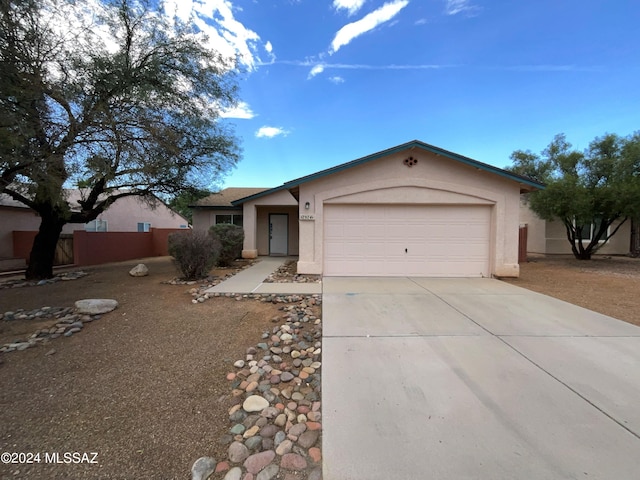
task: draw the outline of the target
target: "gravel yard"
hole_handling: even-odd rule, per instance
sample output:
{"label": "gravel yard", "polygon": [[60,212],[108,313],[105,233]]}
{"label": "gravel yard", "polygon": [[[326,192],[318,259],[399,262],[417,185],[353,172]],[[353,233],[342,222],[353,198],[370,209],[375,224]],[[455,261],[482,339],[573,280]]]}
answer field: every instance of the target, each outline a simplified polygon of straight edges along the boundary
{"label": "gravel yard", "polygon": [[[3,452],[59,453],[61,457],[66,452],[97,453],[96,463],[64,464],[0,465],[0,478],[187,479],[192,464],[200,456],[212,456],[221,462],[228,456],[228,445],[219,440],[229,434],[229,411],[234,406],[228,374],[239,371],[233,364],[278,324],[271,319],[284,317],[279,305],[257,300],[216,297],[201,303],[192,304],[191,285],[172,285],[165,283],[177,275],[169,258],[145,259],[151,275],[135,279],[127,274],[136,261],[89,268],[87,277],[45,285],[0,290],[0,312],[49,307],[69,307],[81,298],[114,298],[120,306],[70,337],[61,337],[36,347],[0,355],[0,445]],[[521,267],[521,278],[506,281],[640,325],[640,259],[622,257],[598,258],[586,263],[566,257],[533,257]],[[0,344],[23,338],[45,325],[46,320],[0,321]],[[218,473],[211,478],[220,479],[225,475]]]}
{"label": "gravel yard", "polygon": [[[97,464],[64,464],[0,465],[0,478],[170,479],[188,478],[191,465],[198,457],[208,455],[222,460],[228,447],[219,443],[219,438],[229,431],[230,383],[226,378],[227,373],[234,370],[233,362],[244,357],[247,347],[259,342],[263,331],[273,328],[272,318],[282,316],[279,305],[252,300],[237,301],[233,298],[218,298],[194,305],[188,292],[191,286],[162,284],[177,275],[169,258],[145,259],[151,273],[148,277],[132,278],[127,273],[137,261],[85,269],[90,275],[80,279],[43,286],[0,290],[0,312],[49,306],[73,306],[75,301],[84,298],[114,298],[121,304],[116,310],[89,324],[80,332],[69,338],[58,338],[45,345],[2,355],[3,363],[0,367],[0,446],[3,452],[98,452]],[[40,327],[26,321],[0,322],[0,343],[24,336]]]}

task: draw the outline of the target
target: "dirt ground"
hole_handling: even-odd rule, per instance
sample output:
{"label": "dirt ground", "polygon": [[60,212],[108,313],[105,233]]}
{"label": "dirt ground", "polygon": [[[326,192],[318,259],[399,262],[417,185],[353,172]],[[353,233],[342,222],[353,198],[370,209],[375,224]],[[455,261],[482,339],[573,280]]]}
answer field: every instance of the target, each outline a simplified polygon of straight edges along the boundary
{"label": "dirt ground", "polygon": [[[137,261],[85,269],[91,274],[81,279],[44,286],[0,290],[0,312],[49,306],[66,307],[83,298],[115,298],[120,304],[118,309],[86,327],[74,337],[53,339],[48,345],[3,355],[4,363],[0,365],[0,451],[5,452],[59,452],[98,452],[97,464],[64,464],[0,465],[0,478],[16,479],[187,479],[192,462],[205,454],[221,459],[226,448],[217,441],[228,429],[229,385],[225,378],[235,360],[243,357],[247,347],[257,344],[264,330],[272,327],[271,319],[282,314],[277,305],[218,297],[199,304],[191,304],[190,287],[162,284],[178,275],[168,258],[144,259],[150,270],[149,277],[132,278],[127,273]],[[640,259],[621,257],[595,259],[584,263],[569,257],[533,258],[521,267],[521,277],[507,282],[546,294],[640,325]],[[23,337],[39,328],[36,323],[0,322],[0,344]]]}
{"label": "dirt ground", "polygon": [[[69,479],[187,479],[192,464],[199,456],[210,455],[220,459],[226,448],[217,441],[228,429],[229,385],[225,378],[235,360],[244,358],[246,348],[259,342],[263,331],[272,327],[271,319],[282,314],[277,305],[251,300],[216,298],[200,304],[192,304],[188,286],[162,284],[178,275],[168,258],[144,259],[150,270],[149,277],[133,278],[127,273],[138,261],[84,269],[91,274],[81,279],[44,286],[0,290],[0,312],[21,308],[32,309],[44,306],[73,306],[75,301],[84,298],[115,298],[120,307],[69,338],[58,338],[43,346],[3,355],[4,362],[0,366],[0,452],[59,452],[98,452],[97,464],[66,464],[0,465],[0,478]],[[2,342],[14,340],[18,332],[32,333],[38,326],[12,324],[10,332],[6,332],[7,322],[0,322],[5,329]],[[54,354],[46,355],[53,348]]]}
{"label": "dirt ground", "polygon": [[620,256],[613,257],[597,256],[589,261],[578,261],[572,255],[544,256],[529,255],[529,262],[520,265],[520,278],[504,280],[515,285],[542,293],[640,326],[640,258],[635,258]]}

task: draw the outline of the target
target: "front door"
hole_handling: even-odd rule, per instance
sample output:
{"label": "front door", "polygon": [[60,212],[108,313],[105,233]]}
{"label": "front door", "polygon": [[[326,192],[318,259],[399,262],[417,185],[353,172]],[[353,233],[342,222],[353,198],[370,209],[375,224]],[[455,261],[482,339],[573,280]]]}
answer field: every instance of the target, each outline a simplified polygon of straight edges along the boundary
{"label": "front door", "polygon": [[288,214],[269,214],[269,232],[270,236],[269,247],[269,251],[270,255],[288,255]]}

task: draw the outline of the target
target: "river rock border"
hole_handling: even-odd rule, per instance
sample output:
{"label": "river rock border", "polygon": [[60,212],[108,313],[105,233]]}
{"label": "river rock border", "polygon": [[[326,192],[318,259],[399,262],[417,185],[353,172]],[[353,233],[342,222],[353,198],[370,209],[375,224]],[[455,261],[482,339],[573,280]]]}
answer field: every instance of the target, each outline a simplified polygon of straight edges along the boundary
{"label": "river rock border", "polygon": [[26,287],[33,286],[42,286],[56,283],[60,281],[66,281],[75,280],[89,275],[89,273],[82,271],[75,271],[71,272],[65,272],[57,274],[53,278],[36,281],[30,281],[23,279],[17,279],[1,281],[0,284],[0,289],[5,289]]}
{"label": "river rock border", "polygon": [[232,390],[229,398],[234,405],[228,412],[230,425],[229,432],[218,440],[227,446],[227,456],[219,463],[211,457],[202,457],[195,462],[192,469],[192,479],[251,480],[322,480],[322,419],[321,386],[322,320],[313,313],[312,307],[321,305],[320,295],[306,296],[242,295],[235,298],[258,298],[262,301],[282,301],[282,316],[271,320],[278,325],[263,333],[261,341],[246,350],[245,356],[233,363],[234,369],[226,376]]}
{"label": "river rock border", "polygon": [[86,324],[100,319],[103,316],[99,314],[92,315],[75,313],[74,307],[48,307],[46,306],[38,309],[27,311],[21,309],[14,311],[9,311],[4,313],[0,313],[0,321],[25,320],[42,320],[51,319],[53,323],[48,327],[42,328],[37,330],[26,339],[4,344],[0,346],[0,353],[6,353],[25,350],[47,342],[61,336],[68,337],[80,331]]}

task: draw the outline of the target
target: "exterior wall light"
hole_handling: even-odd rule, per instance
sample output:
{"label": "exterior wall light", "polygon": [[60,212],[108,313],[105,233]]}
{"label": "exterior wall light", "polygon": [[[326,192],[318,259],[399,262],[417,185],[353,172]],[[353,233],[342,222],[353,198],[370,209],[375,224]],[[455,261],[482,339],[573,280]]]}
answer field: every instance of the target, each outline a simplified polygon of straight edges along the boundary
{"label": "exterior wall light", "polygon": [[304,206],[306,210],[309,210],[310,208],[310,202],[307,201]]}

